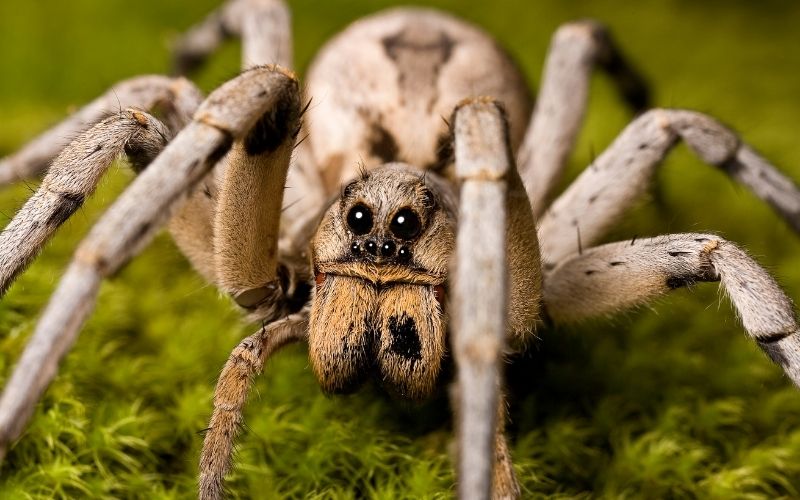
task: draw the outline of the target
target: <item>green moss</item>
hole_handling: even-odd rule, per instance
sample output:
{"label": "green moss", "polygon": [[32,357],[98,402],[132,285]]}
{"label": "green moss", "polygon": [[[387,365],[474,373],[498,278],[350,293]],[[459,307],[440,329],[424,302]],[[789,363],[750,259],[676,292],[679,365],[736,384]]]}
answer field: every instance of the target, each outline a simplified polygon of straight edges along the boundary
{"label": "green moss", "polygon": [[[508,366],[512,402],[510,432],[517,470],[527,498],[645,497],[760,498],[800,496],[800,394],[742,333],[725,299],[710,285],[678,293],[647,309],[573,328],[542,331],[539,344]],[[162,237],[101,290],[98,307],[37,410],[30,427],[12,449],[0,472],[0,498],[185,498],[193,495],[198,457],[216,376],[232,347],[250,331],[223,297],[197,277],[167,237]],[[531,82],[538,82],[548,38],[559,23],[577,17],[595,16],[611,25],[620,44],[653,83],[656,105],[694,108],[719,116],[794,178],[800,180],[800,151],[796,147],[800,53],[795,49],[800,7],[790,2],[585,1],[497,2],[442,0],[435,3],[486,26],[513,52]],[[444,396],[419,408],[396,403],[371,385],[354,396],[330,398],[321,395],[299,345],[271,359],[252,396],[230,486],[236,498],[450,498],[453,494],[451,425]],[[5,154],[113,82],[134,74],[167,71],[169,38],[203,16],[218,1],[117,3],[87,0],[0,3],[0,110],[0,154]],[[764,205],[680,147],[665,164],[652,199],[624,220],[609,240],[669,232],[714,230],[743,244],[776,274],[793,297],[800,297],[799,240]],[[0,304],[0,384],[4,382],[79,239],[132,177],[116,167],[91,201],[70,221]],[[327,2],[293,1],[298,66],[303,69],[323,41],[352,19],[395,2],[371,0]],[[595,78],[591,107],[565,184],[631,120],[605,77]],[[197,79],[207,90],[236,73],[239,52],[233,43]],[[8,218],[30,193],[30,187],[23,185],[0,191],[0,212]]]}

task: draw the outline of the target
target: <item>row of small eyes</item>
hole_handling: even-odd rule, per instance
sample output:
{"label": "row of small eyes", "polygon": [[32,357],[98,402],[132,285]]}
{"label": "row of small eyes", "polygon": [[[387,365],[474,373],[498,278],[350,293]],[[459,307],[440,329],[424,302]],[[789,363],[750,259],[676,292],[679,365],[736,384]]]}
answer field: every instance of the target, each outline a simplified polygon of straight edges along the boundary
{"label": "row of small eyes", "polygon": [[[389,229],[394,236],[403,240],[412,240],[420,234],[422,228],[420,217],[411,209],[406,207],[397,211],[392,218],[389,225]],[[374,217],[371,209],[362,203],[358,203],[351,208],[348,213],[346,218],[348,226],[353,233],[357,235],[362,235],[370,233],[374,224]]]}

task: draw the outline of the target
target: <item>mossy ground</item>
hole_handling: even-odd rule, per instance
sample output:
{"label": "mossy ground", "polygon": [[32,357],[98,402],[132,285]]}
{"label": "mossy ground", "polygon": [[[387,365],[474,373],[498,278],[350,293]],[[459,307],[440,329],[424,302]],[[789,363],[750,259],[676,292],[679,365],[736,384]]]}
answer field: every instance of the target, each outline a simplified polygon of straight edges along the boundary
{"label": "mossy ground", "polygon": [[[800,394],[743,334],[728,304],[714,285],[703,285],[630,314],[577,327],[543,331],[538,345],[510,365],[513,456],[527,497],[771,498],[800,496]],[[0,498],[187,498],[193,495],[199,450],[217,374],[231,348],[254,327],[242,324],[228,302],[196,275],[164,235],[122,272],[103,286],[96,311],[37,410],[33,422],[0,469]],[[442,0],[434,4],[459,13],[494,32],[521,63],[531,83],[538,82],[548,38],[560,21],[592,16],[609,23],[628,55],[652,82],[657,105],[696,108],[725,120],[792,177],[800,181],[800,149],[796,124],[800,113],[800,54],[796,29],[800,22],[797,2],[669,1],[493,2]],[[322,396],[308,367],[305,350],[297,345],[275,356],[260,379],[247,412],[247,432],[240,446],[230,490],[242,498],[435,498],[452,496],[451,433],[445,397],[418,408],[392,401],[372,386],[348,398]],[[0,3],[0,154],[5,154],[115,81],[136,74],[167,71],[167,40],[216,5],[216,0],[188,2],[52,1]],[[653,196],[622,223],[609,240],[669,232],[712,230],[741,243],[778,276],[793,297],[800,297],[799,240],[768,208],[714,170],[704,166],[681,145],[665,164]],[[0,385],[7,377],[74,248],[94,220],[132,177],[124,168],[115,168],[90,202],[70,221],[0,304]],[[293,1],[298,66],[302,71],[321,42],[353,19],[394,2],[362,0],[331,2]],[[571,162],[570,179],[607,145],[630,118],[604,77],[596,77],[587,124]],[[207,91],[237,72],[238,50],[232,43],[198,77]],[[33,183],[1,191],[0,209],[6,221],[29,194]]]}

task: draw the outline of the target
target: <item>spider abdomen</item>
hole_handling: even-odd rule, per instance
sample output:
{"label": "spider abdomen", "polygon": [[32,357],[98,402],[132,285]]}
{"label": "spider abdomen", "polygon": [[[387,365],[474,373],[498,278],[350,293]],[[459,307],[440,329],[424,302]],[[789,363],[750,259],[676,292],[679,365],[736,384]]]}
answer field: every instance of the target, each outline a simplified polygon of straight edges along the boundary
{"label": "spider abdomen", "polygon": [[307,145],[329,191],[334,191],[342,183],[356,177],[361,162],[368,170],[384,163],[401,161],[427,169],[445,167],[451,160],[450,133],[446,122],[456,105],[464,99],[481,95],[491,96],[504,103],[509,112],[511,143],[515,149],[520,144],[531,110],[531,97],[520,71],[509,57],[487,33],[464,21],[432,9],[402,8],[383,12],[357,21],[333,39],[322,49],[310,68],[307,83],[307,93],[313,100],[306,122],[309,139]]}

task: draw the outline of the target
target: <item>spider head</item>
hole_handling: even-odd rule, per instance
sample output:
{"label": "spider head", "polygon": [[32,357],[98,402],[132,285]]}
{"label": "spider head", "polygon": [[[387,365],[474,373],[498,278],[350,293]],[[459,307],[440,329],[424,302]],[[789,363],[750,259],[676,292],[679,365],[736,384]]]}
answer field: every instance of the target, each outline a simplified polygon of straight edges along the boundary
{"label": "spider head", "polygon": [[309,352],[312,366],[324,390],[331,392],[344,392],[354,389],[370,374],[377,374],[382,382],[402,396],[416,399],[424,397],[434,389],[446,350],[444,300],[448,263],[454,246],[455,204],[451,191],[444,182],[432,175],[425,175],[402,164],[390,164],[363,175],[343,188],[340,198],[328,208],[312,241],[312,255],[316,281],[309,328]]}

